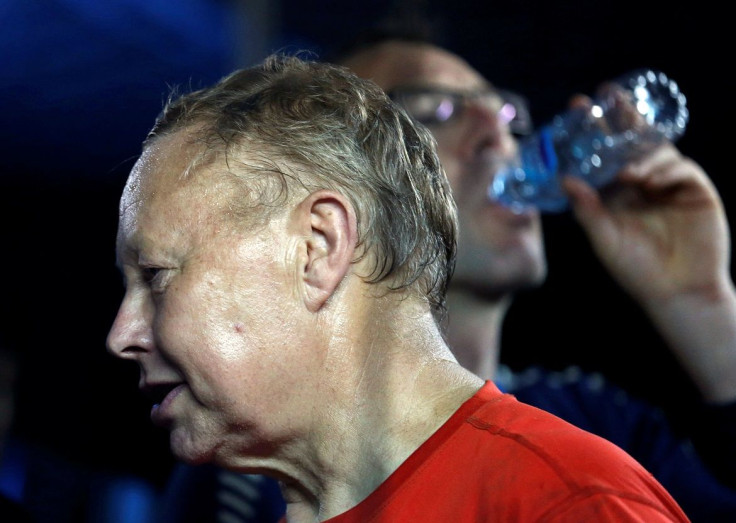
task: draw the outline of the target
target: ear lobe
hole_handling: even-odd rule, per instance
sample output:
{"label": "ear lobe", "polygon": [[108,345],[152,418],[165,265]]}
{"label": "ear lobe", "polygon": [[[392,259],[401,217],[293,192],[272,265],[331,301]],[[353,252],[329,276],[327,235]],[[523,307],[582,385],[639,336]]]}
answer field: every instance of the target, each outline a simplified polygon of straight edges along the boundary
{"label": "ear lobe", "polygon": [[300,227],[306,234],[306,256],[300,269],[305,291],[304,297],[308,310],[315,312],[321,308],[335,291],[347,273],[353,260],[357,238],[357,224],[353,207],[341,194],[330,191],[323,190],[311,194],[299,204],[297,210],[300,222]]}

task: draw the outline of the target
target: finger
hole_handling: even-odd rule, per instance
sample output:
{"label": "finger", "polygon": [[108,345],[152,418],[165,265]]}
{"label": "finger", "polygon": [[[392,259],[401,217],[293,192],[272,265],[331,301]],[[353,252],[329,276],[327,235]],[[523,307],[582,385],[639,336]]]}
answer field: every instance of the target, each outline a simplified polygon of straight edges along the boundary
{"label": "finger", "polygon": [[702,168],[695,162],[689,158],[681,155],[675,147],[666,143],[641,160],[629,163],[618,176],[619,183],[631,186],[636,185],[647,198],[666,198],[680,202],[686,201],[699,202],[706,200],[714,201],[720,199],[715,187]]}
{"label": "finger", "polygon": [[619,175],[619,179],[633,181],[648,178],[656,171],[660,171],[683,160],[682,156],[677,148],[669,142],[664,142],[647,153],[636,159],[626,164]]}
{"label": "finger", "polygon": [[563,176],[561,183],[563,188],[570,200],[573,207],[588,208],[593,212],[596,207],[601,205],[600,196],[596,190],[581,178],[573,176]]}
{"label": "finger", "polygon": [[599,193],[583,180],[572,176],[568,176],[562,179],[562,185],[570,200],[573,214],[593,246],[597,251],[599,246],[615,242],[618,234],[612,214],[602,201]]}

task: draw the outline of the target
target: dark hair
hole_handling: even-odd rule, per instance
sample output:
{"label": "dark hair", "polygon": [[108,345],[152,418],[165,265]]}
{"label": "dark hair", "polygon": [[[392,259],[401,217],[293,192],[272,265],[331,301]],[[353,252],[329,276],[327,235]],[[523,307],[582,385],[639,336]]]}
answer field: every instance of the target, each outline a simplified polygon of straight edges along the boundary
{"label": "dark hair", "polygon": [[346,41],[340,42],[325,54],[324,60],[334,63],[342,63],[345,59],[354,55],[365,49],[374,47],[384,42],[396,40],[406,42],[434,44],[439,47],[448,47],[446,35],[442,27],[441,20],[433,18],[428,14],[428,9],[419,2],[398,1],[381,19],[357,32]]}

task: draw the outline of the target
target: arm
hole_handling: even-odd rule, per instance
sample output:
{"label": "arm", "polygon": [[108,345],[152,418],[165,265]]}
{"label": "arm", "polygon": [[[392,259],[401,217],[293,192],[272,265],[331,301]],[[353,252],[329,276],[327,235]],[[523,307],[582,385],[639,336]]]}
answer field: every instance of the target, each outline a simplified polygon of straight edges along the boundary
{"label": "arm", "polygon": [[692,436],[701,454],[724,481],[733,485],[736,479],[736,293],[730,273],[730,234],[722,202],[710,179],[699,165],[683,155],[670,143],[658,148],[640,161],[631,163],[619,174],[619,182],[605,197],[579,180],[568,177],[564,182],[573,203],[574,213],[601,261],[615,279],[643,309],[701,393],[704,402],[702,418],[691,424],[694,429]]}
{"label": "arm", "polygon": [[729,272],[730,252],[730,237],[723,205],[713,184],[699,165],[684,156],[671,144],[665,144],[640,161],[630,164],[619,176],[619,183],[605,198],[579,180],[568,177],[564,182],[573,202],[574,212],[599,258],[616,280],[643,308],[708,402],[723,404],[736,401],[736,292]]}

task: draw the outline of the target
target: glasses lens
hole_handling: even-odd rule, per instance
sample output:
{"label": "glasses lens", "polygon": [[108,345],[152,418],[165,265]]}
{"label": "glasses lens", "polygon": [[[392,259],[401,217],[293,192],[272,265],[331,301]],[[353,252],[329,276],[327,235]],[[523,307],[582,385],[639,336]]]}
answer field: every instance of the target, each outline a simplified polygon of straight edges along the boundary
{"label": "glasses lens", "polygon": [[390,97],[396,102],[403,107],[410,116],[421,123],[427,125],[442,123],[450,119],[456,112],[457,106],[457,102],[451,94],[428,90],[424,91],[419,90],[407,91],[394,91],[390,93]]}
{"label": "glasses lens", "polygon": [[518,135],[528,135],[532,133],[533,129],[533,124],[527,100],[519,94],[507,91],[497,91],[504,102],[498,112],[499,117],[503,119],[508,125],[512,133]]}
{"label": "glasses lens", "polygon": [[526,99],[520,95],[508,91],[498,90],[492,90],[473,93],[461,93],[427,89],[398,89],[389,93],[390,97],[405,109],[408,114],[414,119],[425,125],[435,125],[444,123],[460,115],[464,104],[472,100],[483,105],[496,114],[509,128],[512,133],[518,135],[526,135],[531,134],[533,127]]}

